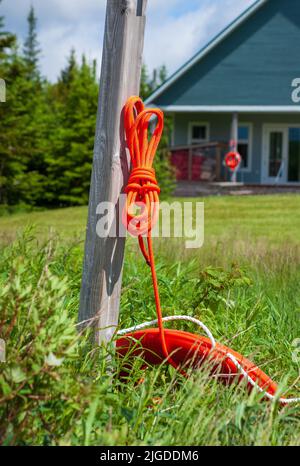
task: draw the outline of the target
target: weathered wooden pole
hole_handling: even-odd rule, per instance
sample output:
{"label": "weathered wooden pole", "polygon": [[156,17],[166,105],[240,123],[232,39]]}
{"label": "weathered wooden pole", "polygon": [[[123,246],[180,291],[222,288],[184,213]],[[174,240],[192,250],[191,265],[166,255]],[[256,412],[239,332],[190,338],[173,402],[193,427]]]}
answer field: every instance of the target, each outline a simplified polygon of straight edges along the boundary
{"label": "weathered wooden pole", "polygon": [[127,180],[128,168],[128,161],[125,148],[122,115],[122,110],[128,97],[139,94],[145,23],[145,13],[147,0],[107,0],[107,7],[100,84],[100,88],[90,194],[82,282],[80,299],[79,322],[90,320],[95,325],[97,342],[108,341],[114,332],[118,322],[125,237],[99,237],[96,231],[96,226],[100,217],[97,208],[100,203],[110,202],[117,207],[122,189]]}

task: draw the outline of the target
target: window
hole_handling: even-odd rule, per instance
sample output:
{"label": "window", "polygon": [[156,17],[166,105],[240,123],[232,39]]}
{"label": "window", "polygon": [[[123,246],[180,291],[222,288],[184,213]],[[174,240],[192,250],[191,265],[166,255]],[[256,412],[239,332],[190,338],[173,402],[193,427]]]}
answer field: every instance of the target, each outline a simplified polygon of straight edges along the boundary
{"label": "window", "polygon": [[209,137],[208,130],[208,124],[206,123],[191,122],[189,125],[189,144],[200,144],[208,141]]}
{"label": "window", "polygon": [[250,168],[250,126],[248,125],[240,125],[238,131],[238,151],[242,158],[242,161],[241,168],[248,169]]}

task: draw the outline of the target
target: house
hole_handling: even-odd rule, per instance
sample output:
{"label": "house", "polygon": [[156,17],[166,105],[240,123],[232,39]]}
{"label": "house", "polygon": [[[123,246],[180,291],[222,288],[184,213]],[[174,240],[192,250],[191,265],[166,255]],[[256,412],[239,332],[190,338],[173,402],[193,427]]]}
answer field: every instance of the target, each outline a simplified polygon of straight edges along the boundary
{"label": "house", "polygon": [[238,120],[238,149],[242,158],[237,180],[249,184],[300,184],[300,0],[258,0],[239,17],[178,70],[148,98],[146,103],[160,107],[173,118],[173,133],[171,147],[173,164],[177,167],[177,179],[221,181],[230,179],[229,174],[224,164],[224,156],[228,149],[234,123]]}

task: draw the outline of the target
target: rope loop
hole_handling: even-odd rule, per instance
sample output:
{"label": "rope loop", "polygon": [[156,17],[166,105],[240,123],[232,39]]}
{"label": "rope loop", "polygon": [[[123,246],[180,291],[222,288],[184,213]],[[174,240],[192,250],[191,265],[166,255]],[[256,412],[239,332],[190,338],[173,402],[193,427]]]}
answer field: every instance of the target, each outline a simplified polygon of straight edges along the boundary
{"label": "rope loop", "polygon": [[[139,97],[134,96],[128,99],[124,109],[124,121],[126,140],[131,159],[132,169],[125,191],[127,195],[126,204],[123,214],[123,222],[131,235],[140,237],[146,235],[150,232],[157,221],[159,210],[159,197],[160,189],[157,182],[155,171],[152,167],[156,151],[160,141],[163,129],[163,114],[161,110],[157,109],[145,109],[144,105]],[[154,116],[156,119],[153,133],[149,135],[149,125]],[[140,211],[136,213],[137,207]]]}
{"label": "rope loop", "polygon": [[[153,249],[151,231],[157,220],[159,212],[159,197],[160,189],[158,185],[153,167],[153,162],[161,137],[163,129],[163,112],[158,109],[145,109],[143,102],[139,97],[134,96],[128,99],[124,109],[124,125],[127,145],[130,153],[132,168],[127,187],[124,189],[127,195],[125,207],[123,211],[123,223],[131,234],[138,237],[139,245],[146,262],[150,266],[151,271],[157,316],[161,342],[164,355],[168,362],[180,370],[169,354],[166,342],[158,286]],[[151,135],[149,133],[149,126],[150,120],[156,117],[155,125]],[[139,214],[134,211],[136,207],[140,208]],[[146,240],[144,243],[144,236],[146,236]]]}

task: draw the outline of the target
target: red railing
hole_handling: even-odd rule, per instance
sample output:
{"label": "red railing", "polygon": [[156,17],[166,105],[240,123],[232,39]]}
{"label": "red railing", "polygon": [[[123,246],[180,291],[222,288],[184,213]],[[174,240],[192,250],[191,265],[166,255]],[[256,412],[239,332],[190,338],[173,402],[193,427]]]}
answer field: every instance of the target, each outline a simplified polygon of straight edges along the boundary
{"label": "red railing", "polygon": [[217,181],[222,181],[222,161],[228,145],[224,143],[218,143],[213,142],[204,144],[186,146],[170,147],[171,157],[171,162],[175,169],[177,180],[202,181],[204,182]]}

